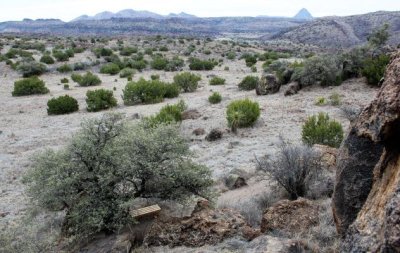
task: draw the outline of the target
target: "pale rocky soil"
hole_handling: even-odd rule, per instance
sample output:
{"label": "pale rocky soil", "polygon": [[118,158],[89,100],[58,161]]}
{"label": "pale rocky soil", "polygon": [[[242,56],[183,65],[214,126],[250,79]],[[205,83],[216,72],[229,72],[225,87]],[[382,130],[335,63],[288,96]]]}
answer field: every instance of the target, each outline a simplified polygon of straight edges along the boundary
{"label": "pale rocky soil", "polygon": [[[346,130],[349,124],[339,107],[315,105],[315,99],[322,96],[327,98],[334,92],[340,93],[344,104],[360,107],[370,102],[377,90],[367,86],[362,79],[350,80],[340,86],[326,88],[314,87],[291,97],[283,97],[284,86],[278,94],[266,96],[256,96],[255,91],[244,92],[238,90],[237,85],[243,77],[253,73],[245,66],[244,61],[233,61],[225,60],[224,64],[211,71],[198,71],[202,78],[197,92],[182,94],[177,99],[167,99],[162,103],[151,105],[124,106],[121,97],[126,81],[118,76],[99,75],[103,82],[99,87],[77,87],[70,81],[71,90],[64,90],[62,85],[58,85],[61,78],[70,76],[70,74],[49,73],[41,76],[50,90],[48,95],[17,97],[11,97],[14,81],[20,79],[20,75],[4,64],[0,63],[0,190],[0,213],[10,213],[5,217],[0,219],[0,227],[25,213],[27,200],[24,194],[24,187],[21,181],[23,173],[29,169],[30,159],[34,153],[47,148],[61,148],[79,128],[82,120],[101,116],[107,111],[88,113],[85,108],[85,94],[87,90],[102,88],[112,89],[117,88],[115,95],[120,106],[110,111],[125,113],[130,120],[135,113],[145,116],[156,113],[163,106],[169,103],[175,103],[181,99],[187,103],[190,109],[196,109],[203,115],[198,119],[184,121],[181,126],[182,133],[191,141],[191,148],[197,161],[208,166],[217,180],[236,168],[250,172],[255,170],[255,157],[274,153],[280,135],[295,144],[301,141],[301,126],[308,116],[320,112],[328,112],[331,117],[341,122]],[[197,128],[203,128],[208,132],[213,128],[227,129],[225,114],[226,106],[233,100],[247,97],[259,102],[262,109],[261,117],[253,128],[240,129],[237,135],[226,132],[221,140],[214,142],[206,142],[203,136],[193,136],[192,131]],[[46,109],[48,99],[67,94],[79,100],[80,110],[76,113],[59,116],[48,116]],[[148,70],[134,75],[134,80],[144,77],[148,79],[153,74],[159,74],[161,80],[172,81],[176,72],[153,71]],[[207,99],[213,90],[222,93],[223,101],[219,104],[211,106]],[[226,79],[226,84],[222,86],[208,86],[209,75],[217,75]],[[84,61],[88,57],[95,58],[89,50],[78,55],[70,62]],[[246,191],[252,194],[265,190],[263,182],[254,183],[254,191]],[[222,202],[238,200],[228,192],[220,197]],[[225,65],[229,67],[229,71],[224,70]],[[261,70],[261,62],[256,69]],[[253,75],[261,75],[260,71]]]}

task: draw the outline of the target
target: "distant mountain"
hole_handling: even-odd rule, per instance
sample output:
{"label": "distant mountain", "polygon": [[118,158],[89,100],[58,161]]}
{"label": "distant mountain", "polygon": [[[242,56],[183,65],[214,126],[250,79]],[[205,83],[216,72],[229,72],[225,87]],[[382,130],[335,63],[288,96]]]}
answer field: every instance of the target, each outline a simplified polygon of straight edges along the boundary
{"label": "distant mountain", "polygon": [[84,15],[74,19],[72,22],[80,21],[95,20],[107,20],[115,18],[126,18],[130,19],[145,18],[162,19],[167,18],[185,18],[187,19],[196,18],[196,16],[182,12],[178,14],[176,14],[172,13],[166,16],[165,16],[155,13],[148,11],[138,11],[130,9],[126,9],[115,13],[109,12],[107,11],[99,13],[93,16]]}
{"label": "distant mountain", "polygon": [[301,9],[293,18],[295,19],[304,20],[312,20],[313,18],[313,17],[309,11],[306,9],[305,8]]}

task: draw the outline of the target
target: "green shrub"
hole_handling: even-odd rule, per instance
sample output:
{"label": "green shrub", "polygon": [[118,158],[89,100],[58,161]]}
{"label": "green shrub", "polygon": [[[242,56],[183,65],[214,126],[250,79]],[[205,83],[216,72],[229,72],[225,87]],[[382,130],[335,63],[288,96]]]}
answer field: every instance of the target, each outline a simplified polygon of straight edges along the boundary
{"label": "green shrub", "polygon": [[156,74],[153,74],[150,76],[151,80],[159,80],[160,79],[160,75]]}
{"label": "green shrub", "polygon": [[138,48],[134,47],[125,47],[120,50],[120,55],[125,56],[129,56],[133,54],[138,52]]}
{"label": "green shrub", "polygon": [[315,105],[322,106],[327,104],[327,102],[325,98],[326,97],[318,97],[315,102]]}
{"label": "green shrub", "polygon": [[143,78],[136,82],[129,82],[126,86],[123,91],[123,99],[125,105],[133,105],[139,103],[155,103],[162,102],[166,94],[166,88],[165,90],[166,83],[162,82],[158,80],[152,80],[148,81]]}
{"label": "green shrub", "polygon": [[133,77],[134,73],[135,75],[135,70],[130,68],[125,68],[121,70],[120,73],[120,78],[124,78]]}
{"label": "green shrub", "polygon": [[330,119],[328,114],[320,113],[318,115],[314,115],[308,118],[302,128],[302,139],[304,143],[311,146],[315,144],[327,145],[333,147],[338,148],[343,140],[343,130],[341,124],[336,121]]}
{"label": "green shrub", "polygon": [[69,79],[67,78],[62,78],[61,81],[62,84],[69,83]]}
{"label": "green shrub", "polygon": [[240,90],[251,90],[255,89],[257,84],[258,84],[259,80],[259,78],[255,76],[246,76],[239,84],[238,86]]}
{"label": "green shrub", "polygon": [[76,62],[78,63],[74,63],[73,68],[74,71],[79,71],[87,69],[90,66],[86,63],[80,62]]}
{"label": "green shrub", "polygon": [[63,73],[72,72],[73,70],[71,66],[67,64],[65,64],[57,68],[57,71],[61,73]]}
{"label": "green shrub", "polygon": [[216,104],[221,102],[222,101],[222,97],[220,93],[216,92],[213,93],[213,94],[209,96],[208,101],[212,104]]}
{"label": "green shrub", "polygon": [[377,57],[372,57],[368,58],[364,61],[364,65],[362,71],[362,75],[367,78],[367,80],[368,84],[373,85],[379,85],[380,82],[384,75],[387,66],[390,60],[390,57],[386,55],[382,54]]}
{"label": "green shrub", "polygon": [[49,91],[46,87],[44,82],[37,77],[35,75],[34,77],[26,78],[15,82],[14,85],[14,89],[12,93],[12,96],[23,96],[37,94],[44,94],[49,93]]}
{"label": "green shrub", "polygon": [[212,85],[224,85],[226,80],[220,77],[215,76],[215,78],[214,76],[211,80],[210,78],[209,84]]}
{"label": "green shrub", "polygon": [[251,67],[257,63],[257,59],[256,56],[252,55],[247,55],[244,57],[245,61],[247,67]]}
{"label": "green shrub", "polygon": [[64,84],[63,88],[65,89],[63,90],[69,90],[69,85],[68,84]]}
{"label": "green shrub", "polygon": [[151,67],[156,70],[164,70],[166,67],[168,63],[168,60],[162,57],[158,56],[156,57],[155,57],[151,63]]}
{"label": "green shrub", "polygon": [[259,104],[248,99],[241,100],[237,100],[232,102],[228,105],[226,114],[227,114],[228,125],[232,130],[235,133],[237,128],[248,127],[252,126],[256,122],[260,115],[260,111]]}
{"label": "green shrub", "polygon": [[108,109],[117,106],[117,101],[113,95],[113,91],[103,89],[99,89],[97,90],[91,91],[87,91],[86,96],[87,96],[86,100],[87,106],[87,110],[90,112],[96,112],[98,111]]}
{"label": "green shrub", "polygon": [[24,176],[24,182],[27,187],[27,193],[34,205],[53,212],[64,211],[65,215],[62,230],[69,241],[86,241],[99,232],[117,232],[121,227],[131,226],[135,224],[127,208],[135,198],[150,198],[163,200],[184,201],[195,196],[210,198],[213,183],[211,171],[207,168],[193,162],[189,146],[185,139],[181,137],[176,126],[170,125],[161,125],[150,129],[144,124],[133,124],[122,120],[120,114],[106,114],[99,119],[88,120],[83,123],[80,131],[68,142],[66,147],[60,150],[48,150],[35,156],[32,165],[32,169]]}
{"label": "green shrub", "polygon": [[79,110],[79,108],[78,101],[74,98],[67,95],[63,96],[61,96],[57,98],[53,98],[49,100],[47,104],[48,108],[47,111],[49,115],[53,115],[68,114]]}
{"label": "green shrub", "polygon": [[197,89],[198,85],[198,83],[201,79],[201,77],[197,75],[193,74],[189,72],[184,72],[174,76],[174,83],[178,85],[184,92],[193,92]]}
{"label": "green shrub", "polygon": [[55,60],[49,55],[43,55],[40,60],[40,62],[47,64],[54,64],[55,62]]}
{"label": "green shrub", "polygon": [[65,62],[69,60],[69,55],[66,53],[62,51],[57,50],[53,50],[53,57],[57,59],[57,61],[61,62]]}
{"label": "green shrub", "polygon": [[118,65],[114,63],[110,63],[103,65],[100,70],[100,73],[105,74],[115,75],[119,73],[120,72],[120,68],[119,65]]}
{"label": "green shrub", "polygon": [[234,60],[236,57],[236,53],[232,51],[228,52],[226,55],[227,59],[232,60]]}
{"label": "green shrub", "polygon": [[177,84],[173,83],[171,84],[167,84],[164,86],[165,92],[164,98],[174,98],[179,96],[180,92],[180,88]]}
{"label": "green shrub", "polygon": [[28,62],[24,62],[18,65],[17,68],[17,69],[22,75],[24,77],[38,76],[41,75],[47,71],[47,67],[43,64],[34,61],[30,61]]}
{"label": "green shrub", "polygon": [[183,100],[182,100],[177,103],[178,104],[171,105],[167,105],[161,108],[160,112],[153,116],[147,117],[145,121],[149,126],[153,127],[157,126],[161,124],[169,124],[178,122],[182,121],[182,114],[186,109],[187,107]]}
{"label": "green shrub", "polygon": [[130,67],[128,68],[136,69],[140,71],[146,68],[147,66],[147,62],[143,60],[138,60],[130,59],[125,62],[124,63],[125,67]]}
{"label": "green shrub", "polygon": [[330,100],[330,104],[333,106],[339,106],[341,103],[341,98],[339,94],[335,92],[336,93],[331,94],[329,98]]}
{"label": "green shrub", "polygon": [[76,82],[81,86],[85,86],[83,87],[90,86],[95,86],[101,84],[101,79],[96,75],[90,72],[85,73],[87,74],[81,75],[77,74],[73,74],[71,75],[71,79],[75,82]]}
{"label": "green shrub", "polygon": [[171,60],[169,60],[167,65],[165,66],[164,70],[167,71],[177,71],[181,69],[184,65],[184,60],[180,59],[178,56],[174,56]]}
{"label": "green shrub", "polygon": [[159,51],[164,52],[166,52],[170,50],[165,46],[163,46],[159,48]]}
{"label": "green shrub", "polygon": [[201,60],[196,58],[192,58],[191,57],[189,66],[190,70],[199,70],[197,71],[206,70],[212,70],[216,64],[215,63],[215,62],[207,60]]}

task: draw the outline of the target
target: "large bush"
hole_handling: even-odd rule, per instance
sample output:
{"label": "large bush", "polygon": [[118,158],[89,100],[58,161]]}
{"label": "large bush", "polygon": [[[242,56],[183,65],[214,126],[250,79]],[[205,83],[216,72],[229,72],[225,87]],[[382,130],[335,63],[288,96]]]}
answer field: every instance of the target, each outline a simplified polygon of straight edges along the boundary
{"label": "large bush", "polygon": [[368,84],[373,85],[379,85],[381,80],[384,76],[385,70],[386,70],[386,66],[389,64],[390,58],[389,56],[383,54],[376,57],[371,57],[367,58],[364,62],[364,65],[362,71],[362,75],[366,77],[367,79]]}
{"label": "large bush", "polygon": [[23,96],[35,94],[44,94],[49,93],[49,91],[46,87],[44,81],[41,80],[37,77],[29,77],[31,78],[26,78],[15,82],[14,85],[14,89],[12,93],[12,96]]}
{"label": "large bush", "polygon": [[53,115],[66,114],[74,112],[79,110],[79,106],[77,100],[74,98],[67,95],[63,96],[61,96],[57,98],[53,98],[49,100],[47,104],[48,108],[47,111],[49,115]]}
{"label": "large bush", "polygon": [[213,184],[211,173],[209,169],[192,161],[189,146],[176,127],[162,125],[152,128],[148,128],[142,124],[135,125],[122,121],[120,115],[112,114],[106,114],[101,118],[84,122],[81,129],[73,138],[63,150],[48,150],[35,156],[32,167],[24,180],[27,186],[27,191],[36,205],[51,211],[65,210],[65,215],[62,232],[71,239],[84,240],[99,232],[118,231],[120,228],[135,224],[129,213],[129,204],[136,198],[156,198],[160,200],[184,200],[194,195],[209,198],[210,194],[210,188]]}
{"label": "large bush", "polygon": [[22,75],[24,77],[38,76],[41,75],[47,71],[47,67],[43,64],[33,61],[26,61],[28,62],[23,62],[19,65],[18,65],[17,69]]}
{"label": "large bush", "polygon": [[198,83],[201,79],[201,77],[197,75],[193,74],[189,72],[184,72],[174,76],[174,83],[178,85],[184,92],[193,92],[197,89],[198,85]]}
{"label": "large bush", "polygon": [[151,63],[151,67],[156,70],[164,70],[166,67],[168,63],[168,60],[162,57],[158,56],[156,57],[155,57]]}
{"label": "large bush", "polygon": [[115,63],[110,63],[103,65],[100,70],[100,73],[105,74],[115,75],[119,73],[120,71],[120,66]]}
{"label": "large bush", "polygon": [[260,111],[259,104],[248,99],[241,100],[237,100],[232,102],[228,105],[226,113],[229,127],[236,133],[237,128],[246,127],[250,127],[256,122],[260,115]]}
{"label": "large bush", "polygon": [[319,144],[326,145],[337,148],[339,147],[343,139],[343,131],[342,127],[340,123],[334,120],[330,120],[329,115],[324,113],[319,113],[318,115],[314,115],[308,118],[302,128],[302,139],[304,143],[311,146],[315,144]]}
{"label": "large bush", "polygon": [[197,71],[206,70],[212,70],[216,64],[215,62],[208,60],[201,60],[196,58],[192,58],[191,60],[190,58],[190,62],[189,66],[190,70],[199,70]]}
{"label": "large bush", "polygon": [[255,76],[246,76],[239,84],[238,86],[240,90],[251,90],[255,89],[259,81],[259,78]]}
{"label": "large bush", "polygon": [[167,84],[158,80],[150,80],[148,81],[143,78],[136,82],[129,82],[123,91],[123,99],[125,105],[133,105],[139,103],[155,103],[162,102],[166,94],[166,89],[165,87]]}
{"label": "large bush", "polygon": [[71,75],[71,79],[75,82],[76,82],[81,86],[95,86],[101,84],[101,79],[96,75],[90,72],[87,72],[87,73],[83,75],[77,74],[73,74]]}
{"label": "large bush", "polygon": [[114,96],[112,91],[103,89],[99,89],[97,90],[91,91],[87,91],[86,96],[87,96],[86,100],[87,106],[87,110],[90,112],[98,112],[96,111],[104,110],[117,106],[117,101]]}

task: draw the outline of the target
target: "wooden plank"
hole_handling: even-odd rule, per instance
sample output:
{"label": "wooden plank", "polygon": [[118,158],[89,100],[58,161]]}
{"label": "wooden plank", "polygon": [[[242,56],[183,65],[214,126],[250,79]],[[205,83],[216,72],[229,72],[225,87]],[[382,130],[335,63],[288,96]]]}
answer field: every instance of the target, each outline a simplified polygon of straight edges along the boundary
{"label": "wooden plank", "polygon": [[134,218],[139,218],[145,216],[153,216],[157,214],[157,213],[161,211],[161,209],[157,204],[155,205],[154,205],[138,209],[134,210],[131,211],[131,216]]}

